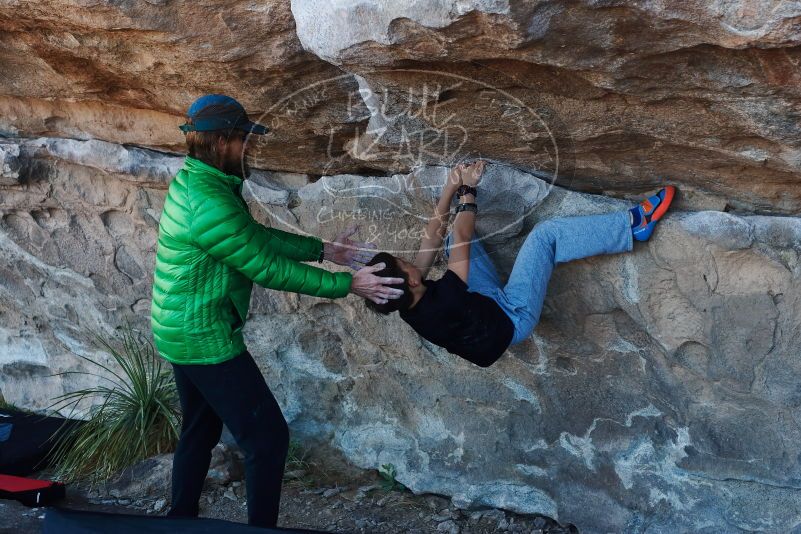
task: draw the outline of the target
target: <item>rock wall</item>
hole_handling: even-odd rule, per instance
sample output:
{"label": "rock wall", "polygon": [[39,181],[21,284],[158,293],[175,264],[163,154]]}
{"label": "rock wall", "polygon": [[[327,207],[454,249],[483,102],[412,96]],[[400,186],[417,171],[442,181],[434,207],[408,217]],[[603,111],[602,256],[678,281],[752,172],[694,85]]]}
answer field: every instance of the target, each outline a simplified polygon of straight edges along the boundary
{"label": "rock wall", "polygon": [[181,164],[180,116],[193,99],[204,92],[229,92],[275,130],[253,148],[254,175],[245,191],[255,217],[277,227],[331,238],[351,222],[362,223],[361,236],[409,258],[449,162],[477,154],[492,161],[482,188],[480,230],[500,271],[507,275],[523,238],[538,221],[558,216],[612,211],[666,179],[681,186],[679,204],[650,241],[629,254],[579,261],[556,268],[541,324],[529,341],[512,348],[494,367],[482,370],[422,341],[398,318],[372,315],[356,297],[332,301],[255,289],[246,338],[297,435],[331,447],[362,468],[395,463],[400,481],[415,491],[446,494],[462,507],[489,505],[549,515],[589,532],[791,532],[799,522],[799,403],[801,200],[798,191],[798,8],[789,2],[429,2],[334,1],[330,2],[133,2],[94,5],[56,0],[0,4],[0,133],[0,392],[11,402],[43,409],[55,395],[89,384],[90,378],[52,373],[89,369],[77,355],[104,358],[91,347],[90,332],[108,333],[126,321],[146,330],[158,223],[167,184]]}
{"label": "rock wall", "polygon": [[18,136],[51,136],[104,140],[180,152],[182,139],[176,127],[185,109],[200,93],[221,92],[236,95],[248,109],[274,127],[273,135],[255,151],[260,168],[317,174],[407,172],[417,163],[440,164],[468,153],[515,165],[528,172],[555,174],[570,188],[619,196],[644,191],[666,177],[684,186],[686,206],[693,209],[729,209],[788,214],[799,214],[799,9],[796,3],[783,0],[594,2],[473,0],[393,1],[362,0],[233,2],[139,1],[87,5],[79,0],[14,1],[0,5],[0,63],[10,75],[0,78],[0,130]]}
{"label": "rock wall", "polygon": [[[327,444],[364,469],[395,463],[401,481],[415,491],[448,494],[462,507],[492,505],[522,512],[539,512],[576,524],[584,531],[787,531],[798,522],[799,434],[798,420],[801,295],[798,290],[801,219],[743,215],[709,212],[674,212],[651,240],[630,254],[580,261],[558,267],[552,280],[543,320],[530,340],[513,348],[491,369],[479,369],[421,340],[399,319],[371,314],[357,298],[329,301],[256,289],[246,338],[297,435]],[[145,329],[158,218],[167,183],[181,159],[98,141],[38,139],[4,143],[4,184],[0,190],[3,342],[0,390],[11,401],[42,408],[55,395],[82,383],[50,374],[88,368],[75,354],[92,354],[88,331],[108,332],[126,319]],[[328,238],[355,220],[384,247],[408,256],[417,239],[418,212],[430,209],[445,167],[424,167],[412,174],[381,177],[337,175],[300,187],[291,186],[293,176],[258,172],[246,190],[255,216],[291,231],[297,226]],[[481,232],[499,269],[507,274],[523,237],[537,221],[557,216],[623,209],[623,201],[567,191],[507,167],[492,165],[484,181]]]}
{"label": "rock wall", "polygon": [[[419,127],[442,127],[442,116],[449,116],[467,132],[463,149],[516,164],[531,170],[560,168],[571,179],[571,187],[616,194],[657,184],[660,176],[669,176],[697,195],[692,205],[794,213],[801,207],[796,190],[799,163],[798,22],[801,12],[797,4],[781,1],[706,2],[702,1],[633,2],[437,0],[424,7],[412,0],[393,2],[292,0],[292,9],[301,43],[318,56],[364,77],[366,86],[386,103],[381,130],[372,137],[391,146],[398,144],[392,133],[409,124],[394,114],[412,99],[437,112],[415,114]],[[500,94],[517,105],[500,122],[494,104]],[[525,128],[513,117],[531,114]],[[562,155],[559,166],[553,160],[555,151]]]}

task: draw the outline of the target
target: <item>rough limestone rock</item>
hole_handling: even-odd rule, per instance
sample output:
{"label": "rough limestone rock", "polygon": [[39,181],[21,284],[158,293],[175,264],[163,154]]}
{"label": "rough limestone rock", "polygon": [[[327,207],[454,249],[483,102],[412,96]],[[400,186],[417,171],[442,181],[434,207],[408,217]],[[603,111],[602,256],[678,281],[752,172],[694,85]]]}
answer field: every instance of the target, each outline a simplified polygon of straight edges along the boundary
{"label": "rough limestone rock", "polygon": [[[459,145],[459,153],[476,154],[559,176],[565,185],[618,194],[655,185],[666,175],[696,194],[691,205],[792,213],[800,212],[798,72],[801,6],[780,0],[716,2],[678,0],[633,2],[461,0],[436,0],[432,2],[365,0],[292,0],[292,10],[303,47],[320,57],[362,77],[360,90],[374,97],[370,131],[350,149],[354,155],[381,159],[380,151],[405,147],[406,137],[416,140],[415,156],[429,163],[450,153],[443,140]],[[374,147],[365,156],[363,145]]]}
{"label": "rough limestone rock", "polygon": [[[0,78],[0,134],[28,137],[51,136],[101,140],[144,146],[174,152],[183,150],[183,136],[177,127],[192,100],[206,93],[233,94],[255,116],[274,128],[267,144],[261,144],[256,152],[257,167],[321,173],[327,168],[323,160],[329,146],[335,155],[361,121],[357,107],[347,105],[358,86],[353,77],[303,50],[296,35],[289,4],[281,1],[246,2],[145,1],[88,3],[81,0],[0,2],[0,65],[5,75]],[[330,80],[316,103],[304,89],[323,80]],[[343,165],[350,170],[363,169],[361,163],[345,158]],[[320,105],[320,97],[335,105]]]}
{"label": "rough limestone rock", "polygon": [[[675,211],[660,226],[653,239],[630,254],[577,261],[555,269],[542,322],[528,341],[509,350],[495,366],[483,370],[423,341],[398,318],[374,315],[355,297],[333,301],[256,289],[246,334],[248,344],[280,402],[295,436],[335,449],[354,464],[371,469],[394,463],[400,481],[414,491],[449,495],[459,507],[497,506],[520,512],[538,512],[578,526],[584,532],[790,532],[801,520],[798,509],[801,447],[799,426],[801,325],[801,218]],[[9,402],[43,408],[54,395],[86,385],[86,378],[51,374],[88,368],[75,354],[103,357],[90,343],[90,330],[107,334],[126,321],[146,330],[158,218],[169,177],[181,160],[146,150],[99,142],[44,138],[3,142],[0,151],[14,170],[0,186],[0,326],[0,391]],[[253,215],[280,228],[331,237],[353,221],[382,248],[410,257],[446,169],[429,165],[407,175],[376,177],[337,175],[304,186],[301,176],[262,172],[245,189]],[[507,166],[490,165],[480,193],[483,205],[480,231],[499,270],[506,276],[523,238],[538,221],[558,216],[623,209],[624,201],[567,191]]]}
{"label": "rough limestone rock", "polygon": [[[143,460],[125,469],[115,478],[90,489],[89,496],[94,499],[107,499],[107,498],[156,501],[162,499],[169,500],[170,496],[173,454],[161,454]],[[223,486],[235,481],[244,480],[244,470],[243,453],[221,442],[212,449],[211,459],[208,473],[205,483],[208,486],[212,485]]]}
{"label": "rough limestone rock", "polygon": [[799,5],[783,0],[593,2],[480,0],[364,0],[228,2],[146,1],[88,3],[78,0],[13,1],[0,4],[0,67],[0,133],[25,137],[51,136],[102,140],[181,152],[182,137],[176,127],[190,102],[207,91],[233,94],[274,129],[255,151],[253,167],[314,174],[405,174],[418,164],[440,165],[467,156],[479,155],[558,182],[568,188],[620,196],[645,191],[667,177],[684,187],[684,208],[791,214],[801,213],[799,132]]}

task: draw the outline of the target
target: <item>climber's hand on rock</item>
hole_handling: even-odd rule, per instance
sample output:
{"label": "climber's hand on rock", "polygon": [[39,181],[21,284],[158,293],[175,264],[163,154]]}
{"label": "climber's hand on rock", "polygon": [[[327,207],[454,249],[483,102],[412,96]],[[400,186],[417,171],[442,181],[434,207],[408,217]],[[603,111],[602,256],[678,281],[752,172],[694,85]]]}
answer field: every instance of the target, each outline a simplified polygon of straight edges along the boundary
{"label": "climber's hand on rock", "polygon": [[486,161],[482,160],[478,160],[466,166],[466,167],[461,173],[462,182],[466,185],[474,187],[479,183],[483,173]]}
{"label": "climber's hand on rock", "polygon": [[388,286],[401,284],[405,281],[401,278],[376,276],[374,273],[383,269],[386,267],[385,263],[379,263],[374,265],[364,267],[358,270],[353,276],[350,292],[357,295],[370,300],[377,304],[383,304],[387,303],[389,299],[396,299],[403,295],[403,290]]}

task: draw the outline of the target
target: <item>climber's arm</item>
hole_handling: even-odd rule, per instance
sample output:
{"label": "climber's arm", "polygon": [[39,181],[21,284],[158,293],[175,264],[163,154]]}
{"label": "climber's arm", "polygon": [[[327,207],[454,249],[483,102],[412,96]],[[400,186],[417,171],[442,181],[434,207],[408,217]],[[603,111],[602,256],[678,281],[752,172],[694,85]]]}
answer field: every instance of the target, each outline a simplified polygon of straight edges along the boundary
{"label": "climber's arm", "polygon": [[[462,211],[457,214],[452,232],[452,240],[450,250],[448,265],[448,269],[452,271],[462,280],[467,283],[469,273],[470,245],[475,227],[475,213],[470,211]],[[464,197],[466,202],[475,202],[473,195],[467,193]]]}
{"label": "climber's arm", "polygon": [[[452,232],[452,241],[449,254],[448,269],[452,271],[462,280],[467,283],[469,273],[470,245],[474,235],[476,216],[476,212],[466,210],[457,213]],[[484,167],[484,161],[479,160],[466,168],[462,174],[462,180],[465,185],[476,187],[481,177]],[[471,193],[464,193],[460,199],[460,204],[475,204],[475,196]]]}
{"label": "climber's arm", "polygon": [[461,182],[461,165],[457,165],[449,173],[440,198],[426,226],[420,246],[413,263],[421,272],[425,279],[439,251],[446,233],[450,215],[450,205],[453,197]]}

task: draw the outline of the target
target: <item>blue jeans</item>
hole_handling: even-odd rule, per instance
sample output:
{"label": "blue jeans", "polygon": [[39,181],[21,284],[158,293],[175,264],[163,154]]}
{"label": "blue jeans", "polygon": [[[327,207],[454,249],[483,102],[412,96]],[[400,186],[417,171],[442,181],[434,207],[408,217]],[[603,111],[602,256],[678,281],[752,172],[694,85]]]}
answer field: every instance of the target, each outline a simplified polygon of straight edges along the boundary
{"label": "blue jeans", "polygon": [[[556,264],[603,254],[612,254],[631,251],[634,245],[628,210],[606,214],[558,218],[544,221],[535,226],[525,240],[517,256],[507,284],[502,287],[498,273],[477,237],[471,242],[468,290],[492,298],[510,318],[514,326],[513,345],[526,339],[539,321],[550,277]],[[449,257],[451,238],[450,233],[445,239],[445,256]]]}

